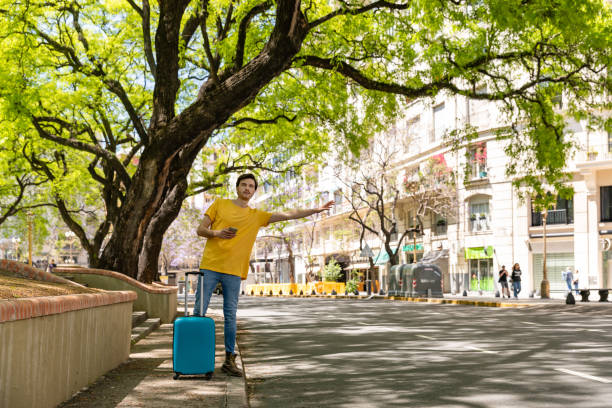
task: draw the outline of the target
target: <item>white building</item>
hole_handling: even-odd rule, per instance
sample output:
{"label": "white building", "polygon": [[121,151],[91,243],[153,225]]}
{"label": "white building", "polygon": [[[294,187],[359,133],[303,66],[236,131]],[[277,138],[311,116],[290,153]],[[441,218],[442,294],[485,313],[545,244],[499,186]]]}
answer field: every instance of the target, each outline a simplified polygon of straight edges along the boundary
{"label": "white building", "polygon": [[[459,96],[439,97],[435,102],[417,101],[408,107],[403,117],[388,132],[407,143],[397,143],[398,157],[396,168],[408,175],[433,156],[444,161],[457,175],[457,210],[455,215],[442,220],[434,214],[425,215],[424,234],[416,239],[419,253],[444,249],[448,250],[448,265],[444,280],[445,292],[494,292],[497,288],[497,272],[504,264],[509,271],[514,263],[519,263],[523,273],[521,297],[540,290],[544,244],[541,213],[533,212],[530,202],[521,202],[506,172],[508,161],[502,142],[496,139],[494,131],[505,126],[494,103],[469,100]],[[571,128],[582,146],[565,168],[574,176],[571,184],[575,193],[571,200],[558,199],[556,208],[548,211],[546,237],[547,269],[552,293],[562,294],[566,286],[561,277],[561,270],[570,267],[579,271],[580,287],[609,288],[612,281],[612,134],[590,131],[580,123],[570,123]],[[340,194],[344,186],[334,178],[333,164],[307,170],[317,175],[317,184],[305,184],[298,194],[304,208],[334,197],[338,203],[330,215],[306,222],[298,222],[286,230],[292,234],[296,281],[304,283],[308,267],[307,255],[310,251],[312,269],[316,272],[332,257],[338,259],[345,270],[367,270],[367,259],[360,258],[356,224],[348,219],[350,208]],[[279,272],[266,275],[282,282],[289,282],[287,251],[280,248],[266,261],[262,262],[263,244],[259,241],[253,256],[255,268]],[[468,123],[477,129],[478,138],[454,153],[444,140],[445,133],[453,129],[460,129]],[[386,253],[380,253],[381,241],[371,233],[367,241],[374,252],[378,266],[375,277],[385,283]],[[399,235],[412,224],[411,208],[406,199],[401,199],[397,211]],[[413,245],[412,240],[402,242],[400,262],[411,262]],[[315,230],[312,248],[308,246],[310,229]],[[300,185],[301,181],[293,179],[288,185]]]}

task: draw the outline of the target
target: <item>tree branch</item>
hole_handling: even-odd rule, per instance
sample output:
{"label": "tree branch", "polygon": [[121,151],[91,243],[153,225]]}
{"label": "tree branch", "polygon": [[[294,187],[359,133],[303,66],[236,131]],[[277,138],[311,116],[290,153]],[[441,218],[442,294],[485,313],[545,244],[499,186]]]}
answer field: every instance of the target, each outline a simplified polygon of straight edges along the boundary
{"label": "tree branch", "polygon": [[90,153],[101,157],[115,170],[127,189],[131,184],[131,178],[124,167],[114,154],[98,146],[89,144],[72,138],[69,139],[51,134],[44,129],[44,122],[58,123],[61,127],[70,130],[74,128],[71,124],[56,118],[48,117],[33,117],[32,122],[35,128],[41,137],[45,139],[50,140],[61,145],[73,148],[81,151]]}
{"label": "tree branch", "polygon": [[349,8],[345,5],[341,8],[318,19],[308,24],[308,30],[311,30],[317,26],[322,24],[336,17],[344,15],[358,15],[372,10],[385,8],[395,10],[404,10],[408,8],[408,4],[399,4],[388,2],[384,0],[380,0],[360,8],[354,9]]}
{"label": "tree branch", "polygon": [[223,127],[235,127],[243,123],[253,123],[258,125],[265,124],[273,124],[278,123],[279,120],[283,119],[289,122],[293,122],[297,117],[297,116],[290,118],[285,115],[279,115],[274,118],[270,119],[242,118],[228,124]]}
{"label": "tree branch", "polygon": [[248,27],[251,21],[256,15],[264,12],[272,6],[272,1],[267,1],[252,8],[245,16],[240,22],[239,26],[238,37],[236,46],[235,61],[234,68],[236,71],[243,67],[244,53],[246,39],[246,35]]}
{"label": "tree branch", "polygon": [[156,78],[156,65],[155,60],[152,49],[150,26],[150,11],[149,0],[143,0],[142,15],[141,13],[142,21],[143,38],[144,44],[144,49],[147,62],[154,79]]}

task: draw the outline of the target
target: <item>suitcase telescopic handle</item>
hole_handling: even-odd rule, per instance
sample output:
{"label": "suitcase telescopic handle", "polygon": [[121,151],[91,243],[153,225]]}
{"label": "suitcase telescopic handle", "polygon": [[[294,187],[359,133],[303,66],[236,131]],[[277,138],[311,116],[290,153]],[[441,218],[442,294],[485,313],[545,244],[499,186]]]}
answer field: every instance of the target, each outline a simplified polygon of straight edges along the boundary
{"label": "suitcase telescopic handle", "polygon": [[[188,314],[188,296],[187,298],[188,290],[188,283],[189,281],[188,276],[191,275],[199,275],[203,277],[204,273],[200,271],[192,271],[190,272],[186,272],[185,275],[185,309],[184,314],[187,318]],[[201,286],[200,289],[200,296],[202,299],[203,295],[203,279],[200,279]],[[201,298],[200,307],[200,316],[204,315],[203,314],[203,303]]]}

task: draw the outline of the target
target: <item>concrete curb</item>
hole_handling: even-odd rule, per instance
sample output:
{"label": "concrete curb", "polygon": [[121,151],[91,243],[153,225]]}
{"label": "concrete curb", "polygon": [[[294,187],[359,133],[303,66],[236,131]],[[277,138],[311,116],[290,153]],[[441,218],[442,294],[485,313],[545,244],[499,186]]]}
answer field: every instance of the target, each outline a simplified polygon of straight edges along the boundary
{"label": "concrete curb", "polygon": [[237,335],[235,351],[240,361],[240,365],[243,373],[243,377],[239,377],[227,376],[225,399],[226,407],[245,407],[249,408],[250,406],[248,402],[247,391],[247,380],[245,366],[241,354]]}
{"label": "concrete curb", "polygon": [[245,296],[260,297],[300,298],[314,298],[337,299],[354,299],[377,300],[391,300],[413,302],[423,302],[437,304],[451,304],[487,307],[519,308],[528,307],[535,303],[525,303],[501,302],[480,300],[458,299],[434,298],[416,298],[393,296],[381,296],[377,295],[373,296],[353,295],[272,295],[266,294],[262,295],[255,294]]}

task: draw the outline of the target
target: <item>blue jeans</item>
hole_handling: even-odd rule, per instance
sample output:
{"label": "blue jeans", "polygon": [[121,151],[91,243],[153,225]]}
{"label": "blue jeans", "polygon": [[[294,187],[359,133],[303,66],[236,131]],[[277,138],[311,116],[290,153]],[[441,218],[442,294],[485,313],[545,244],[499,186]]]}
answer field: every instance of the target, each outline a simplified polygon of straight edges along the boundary
{"label": "blue jeans", "polygon": [[229,352],[234,353],[237,329],[236,324],[236,317],[241,280],[240,276],[237,276],[213,271],[201,269],[200,271],[204,273],[203,278],[203,296],[200,295],[200,289],[202,276],[199,276],[195,295],[196,300],[194,310],[194,315],[200,315],[200,299],[203,297],[202,314],[205,315],[213,292],[218,282],[221,282],[223,295],[224,331],[225,349]]}
{"label": "blue jeans", "polygon": [[515,299],[517,297],[521,290],[521,281],[513,281],[512,285],[514,294]]}
{"label": "blue jeans", "polygon": [[572,290],[572,281],[570,279],[566,279],[566,283],[569,291],[571,292]]}
{"label": "blue jeans", "polygon": [[[580,283],[576,282],[574,284],[576,295],[580,294],[579,293],[579,284]],[[570,286],[570,290],[571,292],[571,288]]]}

